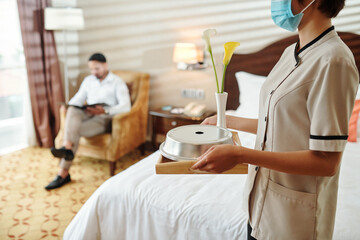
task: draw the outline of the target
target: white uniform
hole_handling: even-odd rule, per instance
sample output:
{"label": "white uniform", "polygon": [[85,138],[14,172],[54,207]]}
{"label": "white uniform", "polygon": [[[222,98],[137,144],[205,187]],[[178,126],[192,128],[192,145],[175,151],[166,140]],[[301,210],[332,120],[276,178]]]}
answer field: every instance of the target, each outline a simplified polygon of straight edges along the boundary
{"label": "white uniform", "polygon": [[[359,76],[352,53],[331,27],[326,31],[303,48],[296,54],[296,44],[292,45],[285,50],[279,61],[269,75],[261,90],[260,97],[260,105],[256,149],[275,152],[285,152],[306,150],[342,152],[347,142],[348,128],[348,122],[352,111],[359,80]],[[252,228],[252,236],[257,239],[272,239],[276,240],[287,239],[302,239],[306,240],[315,239],[332,239],[336,207],[339,170],[333,177],[324,177],[289,174],[255,166],[249,166],[249,174],[245,188],[245,201],[249,216],[249,221]]]}

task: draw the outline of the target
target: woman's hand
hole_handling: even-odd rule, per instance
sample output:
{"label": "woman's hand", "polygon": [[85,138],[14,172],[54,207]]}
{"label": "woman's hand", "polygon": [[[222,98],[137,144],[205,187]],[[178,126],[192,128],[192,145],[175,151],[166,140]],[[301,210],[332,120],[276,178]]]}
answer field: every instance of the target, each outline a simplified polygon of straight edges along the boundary
{"label": "woman's hand", "polygon": [[201,124],[202,125],[216,125],[217,123],[217,115],[216,115],[209,117],[204,120]]}
{"label": "woman's hand", "polygon": [[193,170],[198,170],[212,172],[219,173],[223,172],[232,168],[239,163],[240,155],[241,151],[241,147],[237,146],[224,144],[225,145],[215,145],[208,149],[203,155],[199,157],[197,162],[190,168]]}

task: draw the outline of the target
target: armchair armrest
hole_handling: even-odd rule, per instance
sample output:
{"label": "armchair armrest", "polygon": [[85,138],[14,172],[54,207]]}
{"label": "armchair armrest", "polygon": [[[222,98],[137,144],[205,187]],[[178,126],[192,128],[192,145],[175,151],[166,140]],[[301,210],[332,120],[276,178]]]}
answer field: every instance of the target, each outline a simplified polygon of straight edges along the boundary
{"label": "armchair armrest", "polygon": [[146,139],[147,128],[148,112],[149,90],[149,74],[142,74],[139,85],[139,93],[130,111],[126,113],[123,113],[115,115],[112,120],[112,141],[108,149],[111,153],[107,154],[107,156],[119,156],[123,152],[125,152],[129,149],[134,149],[144,142]]}

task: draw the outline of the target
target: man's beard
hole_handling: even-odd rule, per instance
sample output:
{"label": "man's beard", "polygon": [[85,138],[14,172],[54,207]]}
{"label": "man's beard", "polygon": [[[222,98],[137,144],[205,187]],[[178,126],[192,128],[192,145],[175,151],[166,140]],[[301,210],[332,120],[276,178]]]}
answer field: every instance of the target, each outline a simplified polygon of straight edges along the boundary
{"label": "man's beard", "polygon": [[108,72],[109,71],[105,71],[102,75],[96,74],[95,75],[96,78],[100,80],[101,79],[103,79],[107,76]]}
{"label": "man's beard", "polygon": [[94,76],[98,79],[102,79],[102,78],[104,75],[105,74],[101,75],[97,74]]}

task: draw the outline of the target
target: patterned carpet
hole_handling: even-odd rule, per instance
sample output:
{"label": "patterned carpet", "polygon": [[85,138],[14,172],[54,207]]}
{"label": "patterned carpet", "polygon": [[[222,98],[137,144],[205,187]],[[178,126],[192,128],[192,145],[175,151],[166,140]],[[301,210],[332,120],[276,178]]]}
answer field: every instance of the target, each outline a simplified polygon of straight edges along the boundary
{"label": "patterned carpet", "polygon": [[[105,161],[84,157],[76,157],[70,171],[72,182],[67,184],[61,188],[50,191],[46,191],[44,188],[54,177],[57,171],[58,159],[53,157],[48,149],[40,148],[28,148],[0,157],[0,239],[62,239],[63,232],[72,219],[81,207],[90,196],[103,182],[109,178],[109,163]],[[138,150],[125,156],[117,164],[117,173],[125,169],[144,157]],[[146,155],[151,154],[148,151]]]}

